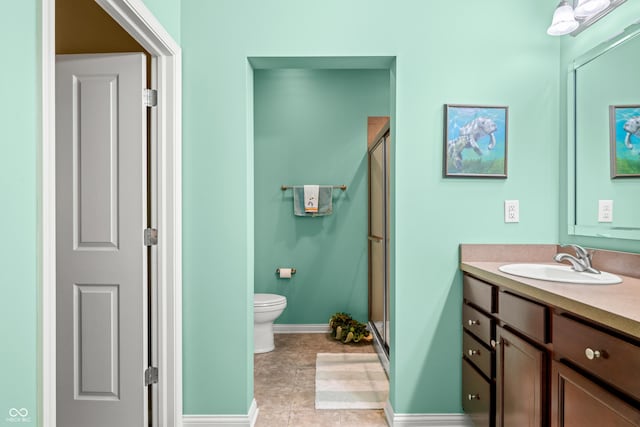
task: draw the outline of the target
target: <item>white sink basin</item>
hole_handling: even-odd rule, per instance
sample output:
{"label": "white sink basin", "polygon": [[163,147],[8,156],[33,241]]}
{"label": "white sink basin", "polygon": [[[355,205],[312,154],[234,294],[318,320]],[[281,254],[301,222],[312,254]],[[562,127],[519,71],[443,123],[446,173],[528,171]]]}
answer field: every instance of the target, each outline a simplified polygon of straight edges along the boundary
{"label": "white sink basin", "polygon": [[556,282],[580,284],[615,284],[623,282],[621,278],[610,273],[602,272],[598,274],[583,272],[578,272],[574,270],[569,266],[559,265],[533,264],[509,264],[503,265],[498,268],[502,272],[522,277]]}

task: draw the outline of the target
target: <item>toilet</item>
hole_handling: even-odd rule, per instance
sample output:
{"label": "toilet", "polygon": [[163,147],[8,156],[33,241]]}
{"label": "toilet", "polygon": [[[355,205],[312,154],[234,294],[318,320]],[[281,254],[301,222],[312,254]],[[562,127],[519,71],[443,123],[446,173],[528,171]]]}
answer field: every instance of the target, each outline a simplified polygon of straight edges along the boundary
{"label": "toilet", "polygon": [[273,351],[275,347],[274,345],[273,326],[274,321],[282,314],[287,305],[286,297],[275,294],[266,294],[256,293],[254,296],[254,353],[263,353]]}

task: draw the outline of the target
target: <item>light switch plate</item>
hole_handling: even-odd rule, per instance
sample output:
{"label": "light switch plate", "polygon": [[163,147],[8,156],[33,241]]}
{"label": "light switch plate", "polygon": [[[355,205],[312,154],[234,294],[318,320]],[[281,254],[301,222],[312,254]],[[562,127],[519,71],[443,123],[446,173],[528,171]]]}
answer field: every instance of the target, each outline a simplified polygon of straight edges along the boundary
{"label": "light switch plate", "polygon": [[598,200],[598,222],[613,222],[613,200]]}
{"label": "light switch plate", "polygon": [[519,200],[504,200],[504,219],[505,223],[519,223]]}

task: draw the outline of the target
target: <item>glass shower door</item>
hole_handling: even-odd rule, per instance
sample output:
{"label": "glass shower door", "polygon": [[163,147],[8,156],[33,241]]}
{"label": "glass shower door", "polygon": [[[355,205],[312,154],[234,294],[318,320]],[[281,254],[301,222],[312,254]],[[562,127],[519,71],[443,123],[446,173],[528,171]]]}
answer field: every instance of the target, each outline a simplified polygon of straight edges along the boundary
{"label": "glass shower door", "polygon": [[389,131],[388,131],[369,149],[369,234],[368,238],[369,254],[369,319],[374,331],[388,356],[389,344],[389,302],[388,255],[388,150]]}

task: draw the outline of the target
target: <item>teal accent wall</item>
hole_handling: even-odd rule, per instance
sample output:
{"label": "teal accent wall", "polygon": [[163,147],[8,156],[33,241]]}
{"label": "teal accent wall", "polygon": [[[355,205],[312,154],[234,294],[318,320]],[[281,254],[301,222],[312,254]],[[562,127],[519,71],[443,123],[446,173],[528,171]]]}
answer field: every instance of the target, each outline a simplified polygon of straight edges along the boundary
{"label": "teal accent wall", "polygon": [[0,164],[0,198],[2,205],[0,212],[0,234],[2,241],[0,248],[0,285],[2,289],[0,302],[0,426],[16,425],[9,413],[10,408],[27,408],[29,421],[19,423],[31,426],[37,425],[37,279],[38,238],[37,233],[37,180],[38,174],[39,102],[40,2],[35,0],[5,3],[0,18],[0,32],[3,42],[3,66],[0,70],[0,119],[2,133]]}
{"label": "teal accent wall", "polygon": [[[254,72],[254,138],[255,250],[254,289],[256,293],[276,293],[287,297],[288,306],[276,323],[303,324],[326,323],[331,315],[338,311],[348,312],[357,319],[366,323],[368,311],[368,262],[367,241],[368,207],[367,116],[389,116],[389,70],[276,69],[268,70],[259,69]],[[347,192],[336,189],[333,194],[333,215],[312,218],[293,216],[293,190],[281,191],[280,185],[299,185],[306,184],[347,184]],[[297,272],[291,280],[280,279],[274,274],[276,267],[296,267]]]}
{"label": "teal accent wall", "polygon": [[[251,260],[254,252],[253,216],[254,176],[252,85],[246,58],[257,56],[396,56],[393,78],[396,84],[393,144],[393,199],[392,308],[391,401],[396,413],[461,413],[460,394],[461,308],[461,276],[458,270],[459,243],[545,243],[557,241],[559,233],[559,98],[560,40],[546,35],[554,4],[542,8],[538,2],[505,2],[500,0],[449,2],[402,1],[391,5],[383,0],[328,1],[314,4],[292,0],[232,1],[182,0],[184,71],[184,397],[185,413],[246,413],[252,399],[251,356],[247,338],[251,334],[252,306],[248,303],[254,288]],[[509,130],[508,179],[442,179],[443,107],[445,103],[509,105]],[[503,223],[503,200],[520,199],[521,223]]]}
{"label": "teal accent wall", "polygon": [[164,27],[175,41],[179,44],[181,32],[180,30],[181,22],[180,13],[181,15],[181,0],[142,0],[145,4],[158,20]]}
{"label": "teal accent wall", "polygon": [[[566,184],[568,180],[567,171],[567,144],[572,143],[568,141],[567,127],[568,89],[567,85],[569,68],[575,60],[603,42],[618,34],[627,27],[637,22],[640,11],[640,2],[627,1],[611,13],[583,32],[577,37],[563,37],[561,44],[560,81],[561,93],[560,102],[561,126],[559,131],[561,152],[560,189],[561,200],[567,200],[571,195]],[[640,253],[640,248],[637,240],[630,240],[596,237],[576,236],[568,233],[568,212],[566,203],[561,203],[560,208],[560,242],[565,243],[575,243],[589,247]],[[631,55],[628,59],[628,67],[633,69],[638,57]],[[608,151],[602,160],[608,164],[609,155]],[[617,217],[616,208],[617,206],[614,201],[614,218]]]}

